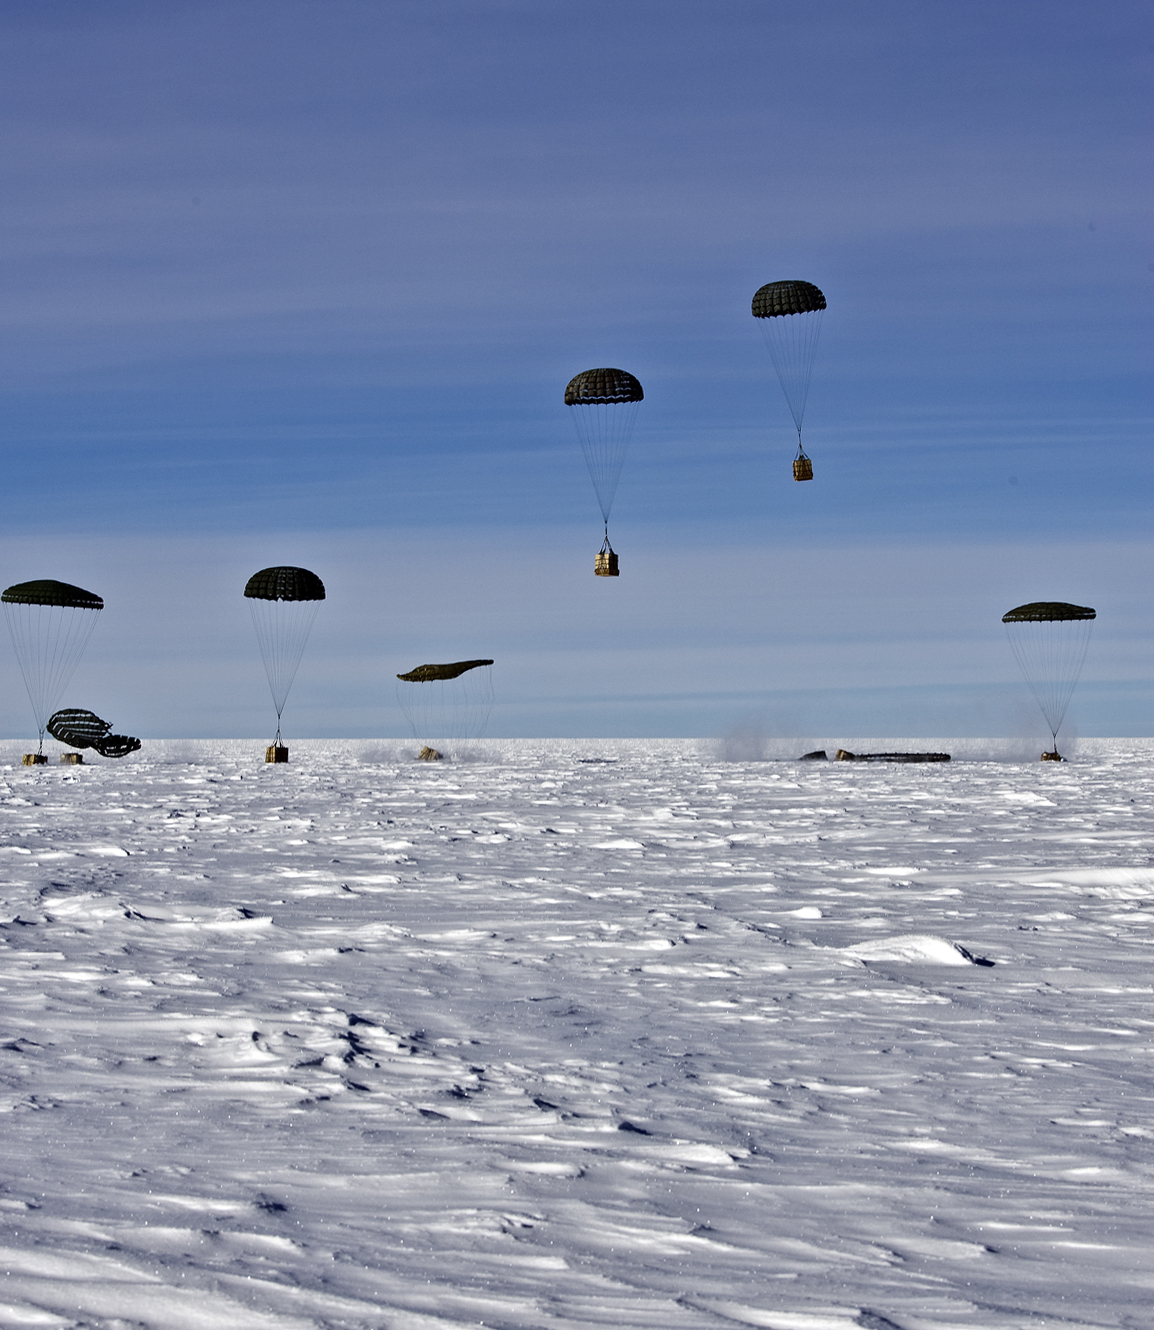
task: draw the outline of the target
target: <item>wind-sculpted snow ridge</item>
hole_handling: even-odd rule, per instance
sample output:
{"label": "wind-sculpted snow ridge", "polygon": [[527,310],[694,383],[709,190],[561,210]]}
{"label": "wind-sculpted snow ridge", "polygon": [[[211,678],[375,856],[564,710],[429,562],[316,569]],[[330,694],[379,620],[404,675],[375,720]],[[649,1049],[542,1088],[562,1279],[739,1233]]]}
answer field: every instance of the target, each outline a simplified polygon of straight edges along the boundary
{"label": "wind-sculpted snow ridge", "polygon": [[1148,1323],[1154,1007],[1154,768],[1149,741],[1085,741],[1067,765],[969,759],[936,766],[720,761],[715,744],[684,741],[490,741],[467,763],[420,764],[399,741],[293,742],[290,766],[264,765],[261,742],[153,742],[120,765],[20,768],[18,743],[0,749],[0,1035],[2,1326],[183,1327],[771,1327],[775,1330],[1134,1328]]}

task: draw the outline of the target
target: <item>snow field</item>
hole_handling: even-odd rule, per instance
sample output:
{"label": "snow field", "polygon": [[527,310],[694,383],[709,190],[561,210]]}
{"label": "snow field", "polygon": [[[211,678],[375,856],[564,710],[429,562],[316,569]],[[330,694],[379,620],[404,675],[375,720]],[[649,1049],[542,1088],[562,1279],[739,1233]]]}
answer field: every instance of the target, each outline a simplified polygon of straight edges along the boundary
{"label": "snow field", "polygon": [[[3,1129],[0,1325],[72,1327],[770,1327],[781,1330],[1146,1326],[1154,1290],[1150,1245],[1154,878],[1151,743],[1085,740],[1069,765],[974,760],[930,766],[718,761],[714,746],[686,741],[503,741],[480,745],[467,763],[417,764],[401,742],[292,743],[289,766],[264,766],[258,741],[151,743],[123,763],[21,769],[18,744],[0,745],[0,1013],[0,1119]],[[884,741],[888,747],[952,748],[949,741]]]}

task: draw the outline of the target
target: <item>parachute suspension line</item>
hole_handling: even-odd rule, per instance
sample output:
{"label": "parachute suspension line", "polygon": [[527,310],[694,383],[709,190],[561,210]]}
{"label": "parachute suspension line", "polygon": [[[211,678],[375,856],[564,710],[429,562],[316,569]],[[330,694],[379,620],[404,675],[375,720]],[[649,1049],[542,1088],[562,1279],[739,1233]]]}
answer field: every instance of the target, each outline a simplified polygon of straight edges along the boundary
{"label": "parachute suspension line", "polygon": [[571,414],[603,518],[607,522],[614,500],[634,424],[639,402],[621,402],[583,403],[571,407]]}
{"label": "parachute suspension line", "polygon": [[1018,623],[1006,623],[1011,648],[1028,685],[1051,731],[1054,747],[1085,659],[1094,621],[1090,619]]}
{"label": "parachute suspension line", "polygon": [[71,680],[96,623],[99,610],[87,607],[4,602],[5,615],[22,675],[38,728],[39,742],[38,752],[42,754],[47,721]]}
{"label": "parachute suspension line", "polygon": [[307,600],[269,600],[250,598],[249,602],[260,653],[265,669],[278,721],[276,743],[280,745],[280,724],[283,711],[321,602],[317,599]]}
{"label": "parachute suspension line", "polygon": [[764,340],[799,435],[799,445],[812,373],[824,310],[818,309],[799,313],[759,319]]}
{"label": "parachute suspension line", "polygon": [[421,681],[397,677],[396,697],[418,743],[454,757],[466,752],[484,734],[494,702],[491,662],[480,662],[479,667],[471,668],[453,678],[431,678]]}

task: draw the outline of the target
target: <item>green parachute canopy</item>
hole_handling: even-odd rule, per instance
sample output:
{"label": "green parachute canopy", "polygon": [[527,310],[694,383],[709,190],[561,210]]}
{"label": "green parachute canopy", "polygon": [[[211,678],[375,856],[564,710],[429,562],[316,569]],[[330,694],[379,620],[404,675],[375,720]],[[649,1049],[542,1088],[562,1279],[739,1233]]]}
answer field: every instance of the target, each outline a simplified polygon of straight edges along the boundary
{"label": "green parachute canopy", "polygon": [[572,378],[565,389],[564,401],[567,406],[585,405],[620,404],[642,401],[644,396],[642,385],[636,377],[625,371],[614,368],[598,368],[585,371]]}
{"label": "green parachute canopy", "polygon": [[280,726],[282,713],[320,604],[326,597],[324,585],[316,574],[306,569],[290,566],[275,566],[260,570],[249,578],[244,589],[244,595],[249,601],[253,622],[277,717],[276,746],[281,743]]}
{"label": "green parachute canopy", "polygon": [[1079,606],[1063,602],[1032,602],[1008,611],[1002,618],[1003,624],[1018,623],[1064,622],[1092,620],[1096,618],[1096,611],[1092,608]]}
{"label": "green parachute canopy", "polygon": [[290,566],[277,566],[264,569],[252,575],[246,584],[244,594],[246,598],[270,601],[320,601],[326,598],[325,588],[320,578],[309,570]]}
{"label": "green parachute canopy", "polygon": [[1042,712],[1051,731],[1056,753],[1056,740],[1084,662],[1096,613],[1093,608],[1062,602],[1031,602],[1012,609],[1002,616],[1009,642],[1022,673]]}
{"label": "green parachute canopy", "polygon": [[60,607],[59,608],[102,610],[104,603],[101,597],[74,585],[50,579],[41,579],[13,585],[7,588],[0,597],[0,601],[7,604]]}
{"label": "green parachute canopy", "polygon": [[752,299],[752,315],[757,318],[770,318],[825,310],[827,306],[825,296],[818,287],[806,281],[786,280],[766,284],[757,290]]}
{"label": "green parachute canopy", "polygon": [[419,666],[408,672],[396,676],[399,680],[417,683],[451,680],[457,678],[469,670],[494,664],[493,659],[476,659],[445,664],[427,664]]}
{"label": "green parachute canopy", "polygon": [[57,706],[74,673],[104,604],[100,596],[74,585],[50,579],[43,579],[11,585],[0,596],[0,600],[37,725],[41,752],[48,717]]}

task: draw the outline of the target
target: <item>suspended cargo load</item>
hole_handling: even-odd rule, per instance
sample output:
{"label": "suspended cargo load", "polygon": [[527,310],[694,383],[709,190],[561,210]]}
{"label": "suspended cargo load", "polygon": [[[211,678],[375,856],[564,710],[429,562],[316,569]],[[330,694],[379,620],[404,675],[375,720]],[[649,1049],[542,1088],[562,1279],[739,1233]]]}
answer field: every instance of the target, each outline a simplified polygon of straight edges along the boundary
{"label": "suspended cargo load", "polygon": [[642,385],[632,374],[614,367],[586,370],[575,376],[566,387],[564,401],[570,411],[603,517],[605,542],[595,561],[595,576],[619,576],[617,557],[608,543],[608,521],[635,421],[637,408],[644,397]]}
{"label": "suspended cargo load", "polygon": [[1056,740],[1085,660],[1096,610],[1064,602],[1031,602],[1012,609],[1002,616],[1014,655],[1052,733],[1053,748],[1041,755],[1041,760],[1061,761]]}
{"label": "suspended cargo load", "polygon": [[820,335],[822,317],[827,305],[825,296],[818,287],[806,281],[789,280],[769,283],[758,289],[752,300],[752,314],[759,322],[768,352],[794,421],[798,436],[798,451],[793,463],[794,481],[807,481],[813,478],[812,462],[802,446],[802,430],[811,377]]}
{"label": "suspended cargo load", "polygon": [[266,749],[266,763],[288,762],[288,749],[281,744],[281,716],[320,604],[327,597],[321,578],[309,570],[292,566],[275,566],[260,570],[249,578],[243,593],[249,601],[253,622],[277,717],[275,742]]}
{"label": "suspended cargo load", "polygon": [[494,660],[478,658],[440,664],[424,664],[397,676],[396,693],[398,702],[420,747],[418,758],[427,761],[440,761],[445,755],[462,757],[484,733],[493,703],[492,668]]}
{"label": "suspended cargo load", "polygon": [[595,576],[614,577],[619,576],[619,568],[618,557],[611,547],[606,533],[605,540],[601,549],[595,557]]}
{"label": "suspended cargo load", "polygon": [[50,579],[43,579],[11,585],[0,595],[14,648],[38,728],[39,742],[37,753],[24,756],[24,765],[38,765],[47,760],[43,754],[43,742],[48,720],[72,678],[104,604],[101,597],[74,585]]}

